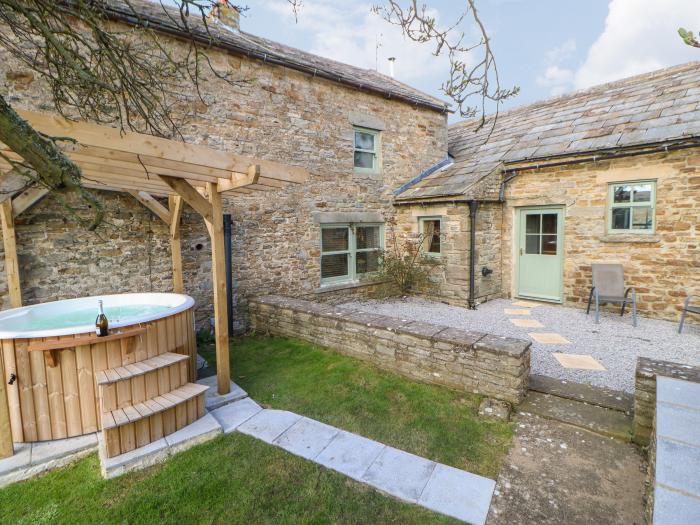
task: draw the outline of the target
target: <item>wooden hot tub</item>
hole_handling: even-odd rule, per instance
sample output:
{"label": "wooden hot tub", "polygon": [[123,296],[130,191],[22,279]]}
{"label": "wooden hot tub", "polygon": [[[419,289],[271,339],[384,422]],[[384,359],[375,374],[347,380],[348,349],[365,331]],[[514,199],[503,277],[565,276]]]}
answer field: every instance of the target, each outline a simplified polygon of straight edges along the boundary
{"label": "wooden hot tub", "polygon": [[[61,439],[105,430],[106,453],[110,457],[143,446],[192,422],[204,414],[204,387],[195,384],[196,343],[193,316],[194,301],[189,296],[177,294],[144,293],[113,295],[59,301],[0,312],[0,344],[6,384],[13,442],[28,442]],[[97,338],[94,327],[98,299],[102,299],[110,325],[109,335]]]}

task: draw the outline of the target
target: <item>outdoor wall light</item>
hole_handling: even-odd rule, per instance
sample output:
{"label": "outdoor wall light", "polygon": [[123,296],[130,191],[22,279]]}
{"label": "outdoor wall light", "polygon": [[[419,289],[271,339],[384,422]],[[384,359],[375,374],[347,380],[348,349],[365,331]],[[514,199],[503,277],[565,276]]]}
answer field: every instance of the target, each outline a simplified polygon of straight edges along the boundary
{"label": "outdoor wall light", "polygon": [[487,267],[482,267],[481,274],[482,272],[482,276],[486,277],[494,272],[493,271],[493,270]]}

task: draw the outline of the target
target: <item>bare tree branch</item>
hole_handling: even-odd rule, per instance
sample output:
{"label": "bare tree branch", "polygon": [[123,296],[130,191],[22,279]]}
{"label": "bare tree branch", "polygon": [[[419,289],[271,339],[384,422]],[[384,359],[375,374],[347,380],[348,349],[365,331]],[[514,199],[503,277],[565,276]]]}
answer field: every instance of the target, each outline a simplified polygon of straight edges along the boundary
{"label": "bare tree branch", "polygon": [[[433,45],[435,56],[445,55],[449,58],[450,70],[448,79],[442,84],[441,89],[457,106],[460,116],[467,118],[479,117],[481,121],[477,130],[486,124],[487,104],[492,101],[496,106],[496,115],[501,102],[518,94],[519,90],[518,86],[506,89],[501,87],[498,70],[486,29],[477,11],[474,0],[466,0],[466,8],[453,23],[444,28],[439,28],[436,20],[425,5],[418,7],[417,0],[410,0],[405,7],[398,0],[387,0],[384,6],[376,5],[372,9],[386,21],[401,28],[404,36],[415,42]],[[476,42],[465,43],[465,33],[459,27],[467,21],[472,22],[480,36]],[[492,118],[491,125],[495,125],[496,118]],[[478,55],[477,60],[473,59],[474,55]]]}

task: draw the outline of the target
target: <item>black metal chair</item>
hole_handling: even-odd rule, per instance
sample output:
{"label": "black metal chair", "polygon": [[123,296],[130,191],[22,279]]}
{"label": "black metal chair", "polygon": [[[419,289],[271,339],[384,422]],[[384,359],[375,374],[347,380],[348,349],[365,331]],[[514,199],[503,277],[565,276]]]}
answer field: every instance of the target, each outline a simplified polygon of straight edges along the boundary
{"label": "black metal chair", "polygon": [[700,305],[691,305],[690,303],[692,298],[697,296],[689,295],[684,302],[683,310],[681,316],[678,332],[681,333],[684,325],[686,315],[688,312],[696,314],[700,314]]}
{"label": "black metal chair", "polygon": [[[599,324],[599,308],[601,303],[622,303],[620,315],[624,315],[625,308],[628,303],[632,303],[633,313],[633,326],[637,327],[636,304],[636,291],[634,287],[624,288],[624,271],[621,264],[605,264],[595,263],[591,265],[592,271],[592,287],[589,296],[587,314],[589,314],[592,300],[595,299],[595,323]],[[631,291],[631,298],[629,295]]]}

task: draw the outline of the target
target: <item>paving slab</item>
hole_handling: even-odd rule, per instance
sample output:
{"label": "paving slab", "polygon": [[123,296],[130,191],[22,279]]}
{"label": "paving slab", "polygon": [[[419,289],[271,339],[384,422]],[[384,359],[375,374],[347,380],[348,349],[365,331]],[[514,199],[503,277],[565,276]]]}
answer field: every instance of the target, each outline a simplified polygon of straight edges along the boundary
{"label": "paving slab", "polygon": [[0,459],[0,486],[2,486],[2,477],[18,469],[29,467],[31,460],[31,452],[32,444],[28,443],[14,443],[14,455],[7,458]]}
{"label": "paving slab", "polygon": [[658,437],[667,438],[700,447],[700,411],[689,410],[681,407],[659,403],[656,410],[656,433]]}
{"label": "paving slab", "polygon": [[543,344],[558,344],[562,345],[566,344],[570,344],[570,341],[558,333],[552,332],[532,332],[528,334],[532,339],[538,343]]}
{"label": "paving slab", "polygon": [[691,494],[700,499],[700,452],[700,448],[676,442],[661,438],[657,438],[656,449],[655,474],[655,482],[683,492],[687,494]]}
{"label": "paving slab", "polygon": [[229,433],[234,431],[243,423],[262,410],[262,407],[250,398],[245,398],[223,406],[211,412],[212,416],[215,417],[222,427],[224,433]]}
{"label": "paving slab", "polygon": [[403,500],[416,503],[419,499],[436,465],[433,461],[387,446],[382,451],[363,476],[362,481],[369,484],[382,491],[395,496]]}
{"label": "paving slab", "polygon": [[654,492],[654,525],[684,525],[700,523],[700,499],[685,495],[673,490],[657,485]]}
{"label": "paving slab", "polygon": [[87,449],[92,450],[97,446],[98,440],[96,432],[91,434],[58,440],[39,442],[32,443],[31,465],[35,465],[62,458],[68,455],[78,453]]}
{"label": "paving slab", "polygon": [[377,458],[386,445],[345,431],[340,431],[324,450],[316,457],[315,462],[346,475],[361,482],[363,476],[370,466]]}
{"label": "paving slab", "polygon": [[700,383],[688,381],[661,376],[657,376],[657,391],[656,398],[657,402],[673,404],[692,408],[697,410],[699,405],[698,400],[700,400]]}
{"label": "paving slab", "polygon": [[275,439],[274,444],[294,454],[310,460],[316,458],[330,443],[339,432],[337,428],[328,425],[308,418],[303,417],[277,438]]}
{"label": "paving slab", "polygon": [[626,392],[614,390],[603,387],[598,387],[590,385],[541,375],[531,374],[529,378],[529,389],[539,392],[584,402],[624,412],[632,412],[634,404],[634,396]]}
{"label": "paving slab", "polygon": [[530,391],[523,402],[517,408],[518,412],[535,414],[545,418],[562,422],[595,432],[602,435],[612,437],[626,441],[630,441],[632,429],[632,417],[622,412],[605,408],[598,406],[537,392]]}
{"label": "paving slab", "polygon": [[133,450],[115,457],[107,458],[104,452],[103,440],[101,440],[100,453],[101,470],[104,478],[109,479],[119,476],[131,471],[138,470],[149,467],[165,460],[169,457],[169,448],[165,438],[160,439],[145,446]]}
{"label": "paving slab", "polygon": [[197,384],[205,385],[210,387],[205,393],[205,407],[207,411],[212,411],[225,405],[247,397],[249,396],[243,389],[231,381],[230,384],[230,392],[224,395],[219,395],[217,391],[217,378],[215,374],[214,376],[207,377],[197,380]]}
{"label": "paving slab", "polygon": [[222,433],[222,428],[218,421],[210,414],[206,414],[196,421],[165,437],[165,439],[168,444],[170,455],[190,448],[196,445],[213,439]]}
{"label": "paving slab", "polygon": [[522,308],[518,309],[508,308],[504,308],[504,314],[509,315],[530,315],[531,312],[530,309],[526,309]]}
{"label": "paving slab", "polygon": [[287,411],[270,409],[265,409],[249,419],[238,427],[238,431],[266,442],[272,444],[274,440],[299,420],[302,416]]}
{"label": "paving slab", "polygon": [[532,328],[542,328],[544,325],[535,319],[519,318],[512,318],[508,320],[514,325],[519,327]]}
{"label": "paving slab", "polygon": [[571,369],[590,370],[594,370],[605,371],[605,368],[596,360],[591,355],[572,354],[557,352],[551,353],[554,357],[563,367]]}
{"label": "paving slab", "polygon": [[474,525],[481,525],[485,523],[495,485],[495,481],[442,464],[437,464],[418,502],[422,506],[435,511],[458,519]]}

